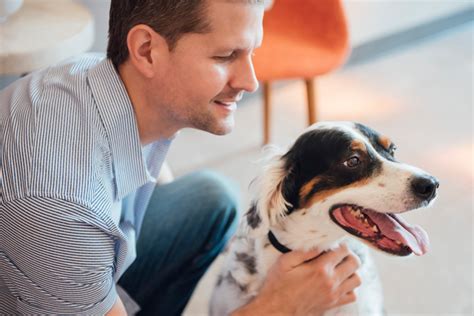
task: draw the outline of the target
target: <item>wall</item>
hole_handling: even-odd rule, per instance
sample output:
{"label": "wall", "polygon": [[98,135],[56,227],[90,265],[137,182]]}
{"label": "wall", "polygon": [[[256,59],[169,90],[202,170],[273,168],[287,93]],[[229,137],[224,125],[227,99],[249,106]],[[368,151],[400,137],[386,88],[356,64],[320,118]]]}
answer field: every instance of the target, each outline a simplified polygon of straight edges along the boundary
{"label": "wall", "polygon": [[[417,25],[473,6],[471,2],[467,0],[440,0],[424,1],[420,0],[406,1],[387,1],[383,0],[373,1],[351,0],[344,0],[351,33],[351,40],[353,46],[385,36]],[[72,0],[88,7],[94,18],[95,24],[95,39],[91,51],[100,52],[105,52],[107,45],[108,17],[110,5],[110,0]],[[4,87],[18,78],[18,76],[0,76],[0,90]]]}

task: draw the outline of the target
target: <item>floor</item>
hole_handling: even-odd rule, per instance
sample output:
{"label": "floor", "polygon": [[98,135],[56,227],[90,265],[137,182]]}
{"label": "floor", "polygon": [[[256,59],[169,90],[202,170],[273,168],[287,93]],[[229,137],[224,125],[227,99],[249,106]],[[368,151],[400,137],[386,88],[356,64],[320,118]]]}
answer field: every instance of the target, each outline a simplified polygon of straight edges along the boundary
{"label": "floor", "polygon": [[[405,218],[424,227],[431,239],[431,251],[424,257],[394,258],[374,253],[384,287],[388,315],[472,315],[473,309],[472,257],[473,253],[473,134],[473,24],[471,23],[363,64],[351,66],[318,80],[320,103],[319,114],[320,120],[348,120],[362,122],[388,135],[398,144],[398,159],[418,166],[438,177],[441,183],[439,199],[432,208],[407,214]],[[223,138],[192,130],[183,131],[172,147],[168,158],[177,176],[199,168],[212,168],[237,181],[241,189],[243,206],[249,205],[247,187],[257,170],[255,162],[261,155],[261,100],[257,95],[246,99],[236,113],[236,127],[233,133]],[[305,126],[304,87],[302,83],[290,81],[282,84],[274,91],[273,142],[284,147],[291,143]],[[206,315],[207,302],[222,260],[218,259],[202,280],[186,310],[186,315]],[[188,159],[190,152],[194,159]]]}

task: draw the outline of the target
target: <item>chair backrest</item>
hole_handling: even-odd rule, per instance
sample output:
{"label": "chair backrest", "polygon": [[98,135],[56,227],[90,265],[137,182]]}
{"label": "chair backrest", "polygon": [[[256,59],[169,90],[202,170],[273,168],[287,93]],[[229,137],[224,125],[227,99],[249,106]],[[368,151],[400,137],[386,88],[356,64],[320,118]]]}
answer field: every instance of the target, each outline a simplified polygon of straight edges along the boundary
{"label": "chair backrest", "polygon": [[266,29],[283,34],[286,37],[292,37],[299,40],[310,41],[315,44],[322,45],[336,49],[343,49],[347,46],[348,36],[347,24],[342,4],[340,0],[276,0],[271,10],[267,11],[264,18],[264,31]]}
{"label": "chair backrest", "polygon": [[261,47],[257,49],[254,61],[256,72],[259,79],[271,80],[273,76],[284,77],[286,73],[290,76],[299,76],[300,71],[302,76],[315,76],[329,71],[338,66],[343,62],[349,51],[349,38],[346,20],[341,0],[275,0],[272,8],[265,13],[263,24],[264,28],[264,39]]}

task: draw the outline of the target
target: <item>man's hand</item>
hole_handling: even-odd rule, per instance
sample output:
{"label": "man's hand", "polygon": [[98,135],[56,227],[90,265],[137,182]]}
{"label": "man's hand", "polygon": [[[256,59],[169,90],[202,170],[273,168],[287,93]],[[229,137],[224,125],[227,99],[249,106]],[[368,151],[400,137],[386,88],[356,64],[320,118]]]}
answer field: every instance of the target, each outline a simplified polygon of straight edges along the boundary
{"label": "man's hand", "polygon": [[118,295],[117,298],[117,299],[111,309],[106,315],[107,316],[127,316],[127,313],[122,301]]}
{"label": "man's hand", "polygon": [[319,315],[332,308],[350,303],[356,300],[354,289],[360,285],[361,281],[356,271],[360,265],[359,259],[348,249],[345,244],[334,250],[322,254],[316,250],[308,252],[295,251],[282,255],[269,271],[265,282],[258,296],[247,305],[236,311],[235,315],[258,314]]}

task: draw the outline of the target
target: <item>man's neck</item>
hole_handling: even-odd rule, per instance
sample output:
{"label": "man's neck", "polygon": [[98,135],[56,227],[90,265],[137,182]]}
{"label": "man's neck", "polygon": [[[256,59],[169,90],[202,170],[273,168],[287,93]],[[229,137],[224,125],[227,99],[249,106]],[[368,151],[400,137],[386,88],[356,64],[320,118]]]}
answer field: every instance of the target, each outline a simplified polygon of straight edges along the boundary
{"label": "man's neck", "polygon": [[180,128],[176,126],[173,126],[173,121],[168,119],[164,112],[160,116],[159,104],[155,104],[149,97],[150,95],[150,83],[136,72],[131,65],[126,62],[119,66],[118,73],[124,84],[134,109],[136,119],[139,132],[140,141],[143,147],[144,146],[157,140],[171,138]]}

